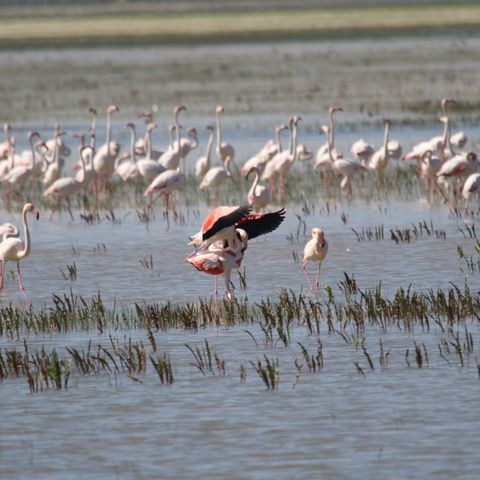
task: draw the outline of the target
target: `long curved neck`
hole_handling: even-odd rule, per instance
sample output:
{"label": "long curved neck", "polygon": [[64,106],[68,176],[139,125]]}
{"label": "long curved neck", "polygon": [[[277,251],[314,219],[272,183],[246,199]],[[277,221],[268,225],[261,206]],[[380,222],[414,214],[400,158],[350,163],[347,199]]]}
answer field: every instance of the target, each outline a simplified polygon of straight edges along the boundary
{"label": "long curved neck", "polygon": [[278,153],[282,152],[283,151],[283,147],[281,141],[280,134],[280,130],[276,130],[275,135],[277,147],[278,149]]}
{"label": "long curved neck", "polygon": [[195,135],[191,134],[189,135],[193,142],[190,147],[191,150],[193,150],[197,148],[199,144],[198,139]]}
{"label": "long curved neck", "polygon": [[29,141],[32,155],[32,167],[34,167],[36,163],[36,154],[35,149],[33,143],[33,137],[29,137]]}
{"label": "long curved neck", "polygon": [[327,141],[327,149],[330,161],[333,163],[334,161],[332,150],[333,149],[331,144],[330,141]]}
{"label": "long curved neck", "polygon": [[92,118],[90,130],[90,145],[92,148],[92,155],[95,150],[96,146],[96,115],[93,115]]}
{"label": "long curved neck", "polygon": [[383,146],[384,148],[384,152],[385,158],[386,158],[388,154],[388,150],[389,132],[389,124],[388,121],[385,125],[384,138],[384,142]]}
{"label": "long curved neck", "polygon": [[180,143],[181,137],[180,126],[178,120],[178,112],[176,112],[174,120],[174,123],[176,131],[176,137],[177,149],[180,149]]}
{"label": "long curved neck", "polygon": [[220,147],[222,143],[222,133],[220,117],[220,112],[217,112],[216,115],[216,121],[217,139],[217,145]]}
{"label": "long curved neck", "polygon": [[293,144],[294,128],[296,128],[292,125],[290,128],[289,145],[288,150],[293,156]]}
{"label": "long curved neck", "polygon": [[259,181],[259,175],[258,171],[255,171],[255,177],[252,185],[249,191],[248,195],[250,196],[254,196],[254,193]]}
{"label": "long curved neck", "polygon": [[31,247],[30,233],[29,230],[26,218],[27,212],[27,210],[23,210],[22,215],[22,221],[24,229],[24,239],[25,237],[24,249],[18,253],[18,258],[23,258],[29,255]]}
{"label": "long curved neck", "polygon": [[131,128],[131,136],[130,151],[131,159],[134,163],[136,161],[135,150],[136,133],[134,128]]}
{"label": "long curved neck", "polygon": [[147,131],[147,150],[146,155],[147,153],[147,158],[150,159],[152,158],[152,140],[151,138],[152,134],[152,130],[149,128]]}
{"label": "long curved neck", "polygon": [[450,140],[451,133],[449,120],[447,116],[445,116],[444,134],[443,137],[442,145],[441,149],[443,157],[443,161],[445,158],[445,151],[448,147],[453,156],[454,152]]}
{"label": "long curved neck", "polygon": [[334,132],[333,111],[329,111],[329,125],[328,142],[330,145],[332,150],[334,147]]}
{"label": "long curved neck", "polygon": [[226,160],[225,165],[225,167],[224,167],[226,171],[228,176],[230,177],[231,175],[231,166],[230,166],[232,158],[230,157]]}
{"label": "long curved neck", "polygon": [[107,112],[107,129],[106,133],[107,151],[107,155],[110,156],[110,152],[111,134],[111,113],[109,112]]}
{"label": "long curved neck", "polygon": [[214,133],[213,130],[210,134],[209,140],[207,145],[206,156],[206,157],[208,168],[210,168],[211,154],[214,141]]}
{"label": "long curved neck", "polygon": [[59,168],[60,162],[60,157],[59,153],[60,147],[60,140],[58,136],[57,138],[56,136],[55,141],[53,156],[52,163],[55,163]]}
{"label": "long curved neck", "polygon": [[[82,149],[80,153],[80,160],[82,168],[83,175],[81,180],[80,183],[83,186],[85,183],[87,174],[86,171],[86,166],[84,156],[85,149]],[[93,155],[93,150],[92,153]]]}
{"label": "long curved neck", "polygon": [[292,159],[291,163],[293,164],[295,161],[297,157],[297,125],[294,124],[292,128]]}

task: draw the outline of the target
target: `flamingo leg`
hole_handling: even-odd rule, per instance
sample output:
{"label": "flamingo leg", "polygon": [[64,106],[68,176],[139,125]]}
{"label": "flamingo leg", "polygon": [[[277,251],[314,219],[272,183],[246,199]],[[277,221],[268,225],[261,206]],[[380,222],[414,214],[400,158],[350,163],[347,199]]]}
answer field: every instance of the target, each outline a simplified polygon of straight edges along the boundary
{"label": "flamingo leg", "polygon": [[317,273],[315,281],[316,288],[318,291],[319,283],[320,272],[321,266],[321,262],[319,262],[318,266]]}
{"label": "flamingo leg", "polygon": [[167,221],[167,229],[168,231],[170,227],[169,218],[169,193],[165,194],[165,204],[166,208],[165,212]]}
{"label": "flamingo leg", "polygon": [[20,263],[21,262],[17,261],[17,267],[19,283],[19,288],[20,290],[23,294],[26,300],[28,300],[28,297],[24,289],[20,271]]}
{"label": "flamingo leg", "polygon": [[224,266],[225,291],[226,296],[230,302],[233,298],[233,294],[232,294],[230,285],[231,283],[230,279],[231,273],[231,268],[226,268]]}
{"label": "flamingo leg", "polygon": [[308,273],[306,269],[306,266],[308,262],[302,262],[302,267],[301,267],[305,274],[306,278],[311,290],[313,290],[313,286],[309,277]]}
{"label": "flamingo leg", "polygon": [[218,276],[215,276],[214,279],[214,296],[216,300],[218,296]]}

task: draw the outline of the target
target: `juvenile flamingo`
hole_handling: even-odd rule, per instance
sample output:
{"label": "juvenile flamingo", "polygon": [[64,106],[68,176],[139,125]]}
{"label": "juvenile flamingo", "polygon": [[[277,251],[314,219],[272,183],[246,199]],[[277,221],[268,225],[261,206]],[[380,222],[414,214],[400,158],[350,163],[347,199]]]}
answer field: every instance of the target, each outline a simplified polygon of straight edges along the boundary
{"label": "juvenile flamingo", "polygon": [[247,198],[248,204],[252,206],[256,213],[267,206],[270,200],[270,193],[267,187],[263,185],[259,185],[259,179],[265,167],[265,164],[261,164],[256,167],[251,167],[246,176],[247,180],[252,172],[255,176],[253,183],[248,193]]}
{"label": "juvenile flamingo", "polygon": [[312,238],[307,243],[304,248],[304,252],[302,262],[302,270],[304,271],[306,278],[311,290],[313,290],[313,287],[307,271],[306,266],[309,261],[314,261],[318,262],[318,268],[315,283],[317,290],[319,285],[320,270],[322,261],[326,258],[328,250],[328,244],[324,237],[324,231],[318,228],[312,228]]}
{"label": "juvenile flamingo", "polygon": [[22,215],[22,221],[24,229],[24,234],[25,242],[16,237],[9,237],[3,240],[0,244],[0,294],[3,289],[4,283],[4,275],[7,261],[14,261],[17,263],[17,267],[19,283],[19,288],[27,300],[28,299],[23,284],[20,271],[20,260],[29,255],[31,248],[30,234],[27,222],[27,213],[31,213],[35,215],[37,220],[39,219],[39,213],[31,203],[26,203],[23,208]]}

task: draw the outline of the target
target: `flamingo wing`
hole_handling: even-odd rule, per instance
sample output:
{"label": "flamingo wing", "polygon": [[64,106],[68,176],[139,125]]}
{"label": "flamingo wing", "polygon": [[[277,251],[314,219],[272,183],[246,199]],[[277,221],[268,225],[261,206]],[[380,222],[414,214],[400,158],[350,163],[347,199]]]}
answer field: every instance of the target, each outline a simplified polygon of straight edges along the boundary
{"label": "flamingo wing", "polygon": [[[202,239],[203,241],[207,240],[224,228],[236,225],[240,220],[251,212],[251,206],[247,205],[237,207],[219,207],[213,210],[204,222],[202,226]],[[235,208],[232,211],[231,208]]]}
{"label": "flamingo wing", "polygon": [[242,218],[236,225],[237,228],[241,228],[247,232],[248,239],[252,239],[259,236],[273,231],[278,228],[285,218],[285,210],[283,207],[281,210],[265,214],[250,214]]}

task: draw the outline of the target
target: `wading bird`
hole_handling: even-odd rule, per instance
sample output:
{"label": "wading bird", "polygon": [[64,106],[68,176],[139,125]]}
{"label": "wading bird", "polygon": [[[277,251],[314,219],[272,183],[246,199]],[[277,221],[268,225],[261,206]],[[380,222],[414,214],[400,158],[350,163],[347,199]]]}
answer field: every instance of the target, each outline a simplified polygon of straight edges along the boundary
{"label": "wading bird", "polygon": [[328,251],[328,244],[324,237],[324,231],[318,228],[312,228],[312,238],[307,243],[304,248],[304,252],[301,267],[305,274],[306,278],[311,290],[313,290],[313,287],[307,271],[306,266],[309,261],[314,261],[318,262],[318,267],[315,282],[316,287],[318,290],[321,265],[322,261],[325,259]]}
{"label": "wading bird", "polygon": [[24,289],[20,271],[20,260],[29,255],[31,248],[30,234],[27,221],[27,213],[31,213],[36,216],[37,221],[39,218],[39,213],[31,203],[26,203],[23,208],[22,215],[22,221],[24,229],[24,234],[25,242],[16,237],[9,237],[3,240],[0,244],[0,295],[3,288],[6,265],[8,261],[14,261],[17,263],[17,267],[20,291],[21,291],[27,300],[28,298]]}

